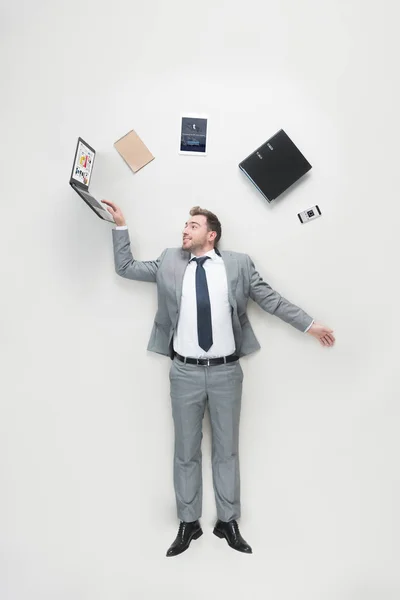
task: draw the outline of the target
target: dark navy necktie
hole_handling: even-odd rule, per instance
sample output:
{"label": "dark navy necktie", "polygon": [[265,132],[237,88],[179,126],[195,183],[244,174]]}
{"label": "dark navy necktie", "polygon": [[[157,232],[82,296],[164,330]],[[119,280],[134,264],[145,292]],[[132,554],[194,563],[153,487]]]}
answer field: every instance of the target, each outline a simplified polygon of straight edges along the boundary
{"label": "dark navy necktie", "polygon": [[210,301],[206,275],[206,273],[203,265],[206,260],[210,258],[209,256],[202,256],[204,257],[194,258],[192,260],[197,262],[196,275],[196,289],[197,311],[197,321],[198,343],[201,348],[207,352],[213,344],[212,330],[211,311]]}

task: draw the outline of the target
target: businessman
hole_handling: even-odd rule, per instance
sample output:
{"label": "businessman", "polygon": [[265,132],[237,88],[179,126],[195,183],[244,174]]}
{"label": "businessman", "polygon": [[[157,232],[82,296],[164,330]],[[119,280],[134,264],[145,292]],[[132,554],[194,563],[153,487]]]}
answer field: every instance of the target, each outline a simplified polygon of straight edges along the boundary
{"label": "businessman", "polygon": [[212,432],[212,458],[213,482],[217,511],[217,520],[213,533],[221,539],[225,539],[231,548],[244,553],[253,553],[251,548],[241,535],[237,521],[240,516],[240,485],[238,443],[243,374],[239,358],[260,348],[246,313],[249,297],[265,311],[278,317],[295,328],[316,338],[324,346],[331,346],[336,342],[331,329],[315,322],[307,313],[281,296],[262,279],[248,255],[229,251],[219,251],[217,246],[221,236],[221,225],[215,214],[198,206],[191,209],[189,218],[184,227],[181,248],[168,248],[155,261],[138,261],[133,258],[127,226],[120,208],[112,202],[103,200],[116,223],[113,233],[115,268],[118,275],[130,279],[157,283],[158,308],[147,350],[169,356],[172,360],[170,371],[170,391],[175,434],[174,467],[174,485],[178,517],[180,521],[177,536],[167,552],[167,556],[175,556],[187,550],[192,540],[199,538],[203,532],[199,521],[202,509],[202,476],[201,459],[202,421],[207,403],[209,408]]}

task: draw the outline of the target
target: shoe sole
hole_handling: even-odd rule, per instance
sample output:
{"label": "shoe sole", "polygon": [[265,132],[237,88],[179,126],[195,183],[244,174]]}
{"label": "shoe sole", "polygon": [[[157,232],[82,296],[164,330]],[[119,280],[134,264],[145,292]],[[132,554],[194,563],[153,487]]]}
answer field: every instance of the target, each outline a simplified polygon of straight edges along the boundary
{"label": "shoe sole", "polygon": [[216,529],[214,529],[213,532],[213,534],[217,536],[218,538],[223,539],[225,538],[226,540],[226,536],[223,533]]}
{"label": "shoe sole", "polygon": [[203,530],[201,529],[195,533],[190,540],[189,543],[189,545],[191,541],[194,540],[198,539],[202,534],[203,536]]}

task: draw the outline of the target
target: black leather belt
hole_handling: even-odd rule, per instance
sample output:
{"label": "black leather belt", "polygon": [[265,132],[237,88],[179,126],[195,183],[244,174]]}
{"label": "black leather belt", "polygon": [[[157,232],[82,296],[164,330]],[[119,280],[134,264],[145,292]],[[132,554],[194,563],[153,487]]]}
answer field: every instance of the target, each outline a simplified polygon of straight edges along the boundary
{"label": "black leather belt", "polygon": [[194,358],[184,357],[179,354],[175,352],[174,355],[177,359],[186,364],[192,364],[200,366],[214,366],[233,362],[238,360],[240,358],[236,354],[232,354],[228,356],[215,358]]}

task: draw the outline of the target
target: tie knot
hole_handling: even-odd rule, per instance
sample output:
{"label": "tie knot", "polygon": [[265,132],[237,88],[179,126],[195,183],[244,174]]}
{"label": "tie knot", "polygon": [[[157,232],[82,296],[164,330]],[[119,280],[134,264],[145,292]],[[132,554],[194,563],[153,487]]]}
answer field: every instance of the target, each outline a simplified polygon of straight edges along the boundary
{"label": "tie knot", "polygon": [[209,256],[204,256],[200,257],[194,257],[192,260],[196,262],[198,266],[203,266],[203,265],[206,260],[210,258]]}

